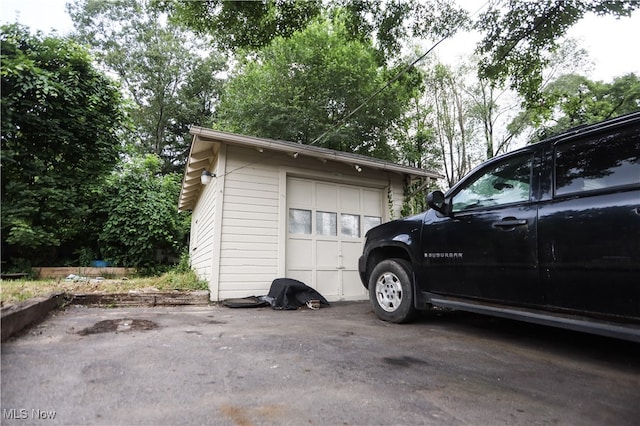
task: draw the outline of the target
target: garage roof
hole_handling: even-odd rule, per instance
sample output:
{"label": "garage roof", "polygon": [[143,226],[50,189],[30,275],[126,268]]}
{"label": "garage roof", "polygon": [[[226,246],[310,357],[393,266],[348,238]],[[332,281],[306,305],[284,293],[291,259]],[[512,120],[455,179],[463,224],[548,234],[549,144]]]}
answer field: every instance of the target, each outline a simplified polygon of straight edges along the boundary
{"label": "garage roof", "polygon": [[194,136],[183,179],[179,202],[179,210],[193,210],[201,188],[200,177],[203,170],[209,170],[217,154],[221,143],[252,148],[262,151],[267,150],[285,153],[296,157],[300,155],[330,161],[338,162],[360,167],[386,171],[414,177],[424,177],[436,179],[443,178],[440,174],[422,169],[398,164],[357,154],[342,152],[320,147],[284,141],[261,138],[224,132],[192,125],[190,132]]}

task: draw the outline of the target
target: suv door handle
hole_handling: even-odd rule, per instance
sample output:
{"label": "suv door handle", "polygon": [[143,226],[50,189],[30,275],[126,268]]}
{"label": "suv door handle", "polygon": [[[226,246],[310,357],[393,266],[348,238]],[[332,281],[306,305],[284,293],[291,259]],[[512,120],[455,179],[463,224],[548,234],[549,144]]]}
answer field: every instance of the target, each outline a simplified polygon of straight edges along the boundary
{"label": "suv door handle", "polygon": [[505,219],[493,223],[494,228],[495,227],[504,228],[513,228],[517,226],[527,225],[527,220],[525,219],[505,218]]}

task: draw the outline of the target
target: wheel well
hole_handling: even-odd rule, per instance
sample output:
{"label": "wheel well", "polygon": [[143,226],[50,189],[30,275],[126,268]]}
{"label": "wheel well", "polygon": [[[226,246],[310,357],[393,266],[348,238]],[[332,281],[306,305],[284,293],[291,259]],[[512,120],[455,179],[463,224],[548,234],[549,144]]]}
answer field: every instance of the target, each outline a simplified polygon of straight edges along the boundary
{"label": "wheel well", "polygon": [[371,272],[377,264],[386,259],[396,258],[405,260],[411,264],[411,259],[408,252],[404,249],[400,247],[390,246],[388,247],[381,247],[374,250],[370,253],[367,260],[366,275],[366,283],[365,285],[368,289],[368,283],[370,276]]}

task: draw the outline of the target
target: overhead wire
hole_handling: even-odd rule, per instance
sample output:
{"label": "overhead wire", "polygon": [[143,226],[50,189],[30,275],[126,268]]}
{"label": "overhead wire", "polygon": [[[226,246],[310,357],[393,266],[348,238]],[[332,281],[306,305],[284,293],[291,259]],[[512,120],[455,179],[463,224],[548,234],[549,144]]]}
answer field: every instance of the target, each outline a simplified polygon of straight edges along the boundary
{"label": "overhead wire", "polygon": [[[461,25],[448,33],[430,47],[428,50],[406,66],[383,86],[363,101],[360,105],[350,112],[337,123],[317,137],[311,142],[307,144],[300,143],[300,148],[298,152],[303,152],[307,146],[314,146],[330,133],[338,130],[344,125],[345,121],[365,106],[377,96],[389,87],[433,51],[436,47],[456,33]],[[218,176],[219,177],[225,176],[255,164],[261,161],[275,157],[279,153],[275,153],[271,155],[252,162],[249,162],[245,164]],[[469,17],[473,17],[476,15],[492,1],[488,0]]]}
{"label": "overhead wire", "polygon": [[[346,120],[352,116],[395,82],[406,73],[414,67],[417,63],[421,61],[440,44],[455,34],[461,25],[453,31],[449,32],[434,44],[424,53],[404,68],[382,87],[366,99],[357,107],[344,117],[343,117],[339,123],[323,133],[307,145],[314,145],[330,133],[340,128]],[[490,3],[491,0],[488,0],[469,16],[470,18],[475,16]]]}

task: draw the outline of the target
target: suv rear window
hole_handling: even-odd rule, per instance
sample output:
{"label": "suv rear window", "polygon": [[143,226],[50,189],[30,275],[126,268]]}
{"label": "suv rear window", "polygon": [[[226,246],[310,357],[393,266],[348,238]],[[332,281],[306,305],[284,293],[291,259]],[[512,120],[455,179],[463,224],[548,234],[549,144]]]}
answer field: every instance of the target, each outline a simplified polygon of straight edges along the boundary
{"label": "suv rear window", "polygon": [[560,196],[574,194],[589,191],[593,191],[640,184],[640,129],[632,129],[621,132],[605,134],[591,138],[563,143],[559,142],[556,146],[555,153],[555,195]]}

